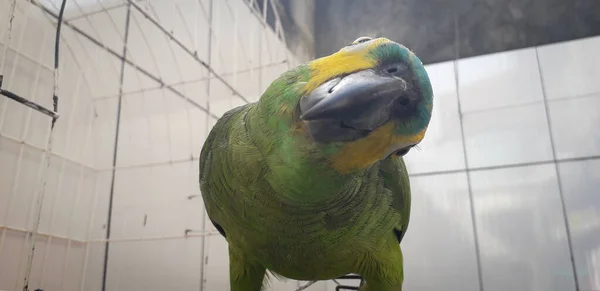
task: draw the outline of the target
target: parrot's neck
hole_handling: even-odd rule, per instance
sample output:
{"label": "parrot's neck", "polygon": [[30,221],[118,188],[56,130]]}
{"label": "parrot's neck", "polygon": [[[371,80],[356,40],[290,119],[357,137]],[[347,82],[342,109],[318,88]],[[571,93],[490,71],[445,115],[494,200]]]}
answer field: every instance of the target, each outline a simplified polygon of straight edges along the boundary
{"label": "parrot's neck", "polygon": [[276,125],[266,112],[258,106],[254,106],[247,113],[245,120],[249,138],[261,153],[263,166],[267,168],[268,172],[266,178],[275,192],[281,194],[285,200],[290,202],[307,203],[319,203],[340,195],[345,195],[349,192],[354,192],[357,186],[357,181],[361,181],[364,175],[368,175],[375,167],[370,167],[360,171],[342,174],[333,167],[321,149],[317,148],[307,137],[301,134],[294,133],[293,120],[279,120]]}

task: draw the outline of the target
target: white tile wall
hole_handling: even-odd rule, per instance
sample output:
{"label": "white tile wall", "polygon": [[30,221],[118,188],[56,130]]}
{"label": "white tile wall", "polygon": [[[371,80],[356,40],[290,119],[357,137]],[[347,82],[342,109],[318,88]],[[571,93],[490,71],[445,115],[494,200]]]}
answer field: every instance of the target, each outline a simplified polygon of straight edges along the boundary
{"label": "white tile wall", "polygon": [[[553,156],[547,119],[550,120],[556,159],[583,159],[599,156],[600,144],[595,126],[598,120],[599,91],[596,80],[600,66],[595,52],[600,48],[598,36],[569,42],[466,59],[458,61],[459,87],[468,160],[470,168],[505,166],[513,164],[542,162],[551,163],[544,166],[487,171],[475,171],[471,173],[471,184],[475,198],[485,290],[527,289],[532,290],[573,290],[573,274],[569,260],[555,174],[552,163]],[[573,246],[581,290],[594,290],[600,281],[596,275],[598,240],[589,234],[596,229],[594,213],[595,201],[590,195],[596,195],[593,180],[595,161],[560,163],[560,169],[569,220],[578,220],[571,227],[579,229],[579,234],[573,237]],[[451,129],[438,130],[435,112],[455,113],[456,103],[449,102],[435,107],[430,130],[421,146],[421,151],[413,151],[406,157],[411,174],[431,173],[442,170],[451,157],[462,154],[458,149],[448,150],[436,160],[439,166],[427,168],[423,166],[427,155],[436,156],[437,150],[426,147],[430,138],[448,142],[456,140],[447,133]],[[410,221],[420,221],[419,202],[423,195],[422,184],[431,186],[441,183],[432,179],[438,175],[412,178],[414,210]],[[418,247],[407,255],[407,275],[416,264],[410,257],[422,250],[424,241],[429,241],[421,228],[421,233],[411,238],[418,242]],[[407,278],[407,285],[423,287],[431,281],[415,278],[418,273]],[[428,65],[435,93],[439,89],[440,83]],[[514,272],[523,277],[516,280],[504,280]],[[435,194],[438,201],[449,187],[444,187]],[[452,280],[438,280],[446,288],[452,284]],[[426,215],[428,219],[435,217],[429,205]],[[548,117],[543,101],[548,98]],[[410,247],[411,239],[408,235],[405,245]],[[419,182],[430,179],[429,183]]]}
{"label": "white tile wall", "polygon": [[487,55],[458,60],[459,87],[462,111],[466,112],[538,102],[543,100],[542,86],[538,68],[535,49],[531,48]]}
{"label": "white tile wall", "polygon": [[469,167],[485,167],[501,165],[546,161],[552,160],[552,151],[550,143],[549,131],[546,119],[544,104],[540,103],[512,108],[507,108],[464,114],[464,131]]}
{"label": "white tile wall", "polygon": [[33,148],[17,144],[4,138],[0,138],[2,147],[1,155],[5,157],[6,164],[2,164],[4,169],[1,173],[7,173],[10,177],[11,181],[6,181],[3,187],[3,204],[1,216],[2,224],[22,229],[29,229],[33,223],[32,220],[35,196],[37,197],[40,181],[42,158],[41,152]]}
{"label": "white tile wall", "polygon": [[600,131],[597,130],[597,125],[600,124],[600,93],[582,97],[556,100],[551,100],[548,105],[557,159],[576,158],[600,155]]}
{"label": "white tile wall", "polygon": [[[11,47],[15,49],[33,61],[37,61],[45,67],[51,67],[53,64],[51,56],[53,52],[52,46],[54,37],[54,29],[49,24],[39,9],[23,2],[17,2],[15,13],[15,17],[16,21],[13,21],[13,28],[11,32]],[[3,20],[2,26],[3,34],[5,34],[7,22]],[[10,0],[5,8],[8,13]]]}
{"label": "white tile wall", "polygon": [[[173,85],[172,87],[179,92],[180,92],[193,101],[198,104],[206,107],[208,100],[206,93],[206,88],[208,85],[207,79],[207,75],[203,74],[197,78],[192,81]],[[193,108],[193,111],[198,111],[198,108],[188,106],[189,110]]]}
{"label": "white tile wall", "polygon": [[111,171],[102,171],[97,173],[94,181],[92,206],[90,209],[89,217],[87,220],[88,227],[86,235],[87,239],[92,240],[102,239],[105,238],[106,230],[106,224],[108,215],[109,195],[106,194],[110,192]]}
{"label": "white tile wall", "polygon": [[470,212],[470,205],[466,173],[425,176],[411,179],[412,198],[411,214],[409,226],[401,245],[404,257],[405,288],[415,290],[478,290],[477,265],[475,250],[473,229]]}
{"label": "white tile wall", "polygon": [[114,141],[116,125],[117,109],[117,98],[110,98],[108,99],[102,99],[94,102],[94,119],[92,123],[93,129],[94,160],[93,165],[98,169],[105,169],[112,166],[112,159],[114,150]]}
{"label": "white tile wall", "polygon": [[111,243],[107,285],[107,290],[199,290],[201,261],[201,239],[197,238],[184,239]]}
{"label": "white tile wall", "polygon": [[[34,61],[20,55],[11,50],[7,51],[7,60],[5,64],[5,72],[6,76],[3,83],[3,88],[36,101],[49,108],[51,105],[51,90],[53,81],[51,70],[41,67]],[[16,102],[3,97],[0,101],[0,123],[3,134],[20,139],[30,137],[33,144],[39,146],[43,145],[47,139],[45,132],[48,128],[47,124],[50,119],[44,116],[38,116],[38,114],[33,114],[33,110],[27,108]],[[28,134],[32,127],[39,128],[42,132],[36,131],[35,138],[31,138],[34,134]],[[35,60],[39,60],[39,54],[35,56]]]}
{"label": "white tile wall", "polygon": [[97,98],[95,97],[115,96],[118,92],[120,65],[120,60],[114,57],[104,49],[99,47],[67,26],[65,26],[62,32],[64,49],[74,56],[79,69],[75,72],[82,73],[86,83],[90,88],[90,97]]}
{"label": "white tile wall", "polygon": [[81,286],[83,286],[83,290],[99,291],[101,290],[104,261],[104,254],[105,244],[101,243],[89,243],[86,247],[87,261],[84,260],[82,267],[82,270],[85,272],[82,278]]}
{"label": "white tile wall", "polygon": [[486,290],[529,290],[544,291],[551,290],[562,291],[575,290],[568,250],[564,220],[561,214],[561,204],[556,173],[554,164],[472,172],[471,178],[481,257],[483,281]]}
{"label": "white tile wall", "polygon": [[[137,10],[133,8],[127,58],[183,94],[183,98],[127,64],[125,68],[118,154],[118,167],[114,193],[112,238],[180,236],[174,239],[111,244],[108,288],[131,290],[199,289],[199,269],[202,263],[201,238],[183,239],[185,228],[201,231],[204,212],[201,197],[188,200],[189,195],[199,195],[197,161],[205,136],[216,120],[187,102],[184,97],[206,107],[207,70],[196,60],[167,38]],[[105,237],[118,100],[120,61],[65,25],[61,43],[60,118],[55,129],[53,151],[59,154],[51,159],[41,216],[40,232],[77,239],[69,244],[64,239],[40,237],[32,271],[31,286],[51,290],[97,290],[101,287],[104,244],[100,240]],[[261,23],[240,0],[213,1],[212,67],[251,101],[255,101],[272,79],[288,68],[280,64],[288,54],[284,45],[269,32],[265,34]],[[0,223],[15,228],[32,228],[34,200],[43,163],[40,148],[46,145],[50,118],[3,98],[0,102],[0,160],[13,174],[0,176],[0,189],[8,195],[0,195]],[[19,1],[6,63],[4,87],[51,108],[54,28],[39,9],[24,1]],[[206,61],[208,50],[208,1],[168,1],[157,0],[140,5],[201,59]],[[119,54],[123,47],[125,6],[86,16],[81,15],[124,3],[120,1],[85,2],[79,1],[68,4],[65,16],[73,24]],[[0,251],[1,265],[0,289],[20,289],[28,250],[19,232],[0,229],[2,237]],[[210,96],[212,113],[219,115],[245,102],[212,76]],[[219,235],[207,239],[206,253],[212,264],[227,256],[226,245]],[[207,284],[228,280],[228,271],[208,269]],[[291,289],[297,282],[276,283],[276,290]],[[44,1],[44,6],[56,11],[61,1]],[[270,43],[259,51],[260,38]],[[2,13],[8,10],[8,1],[1,3]],[[0,33],[4,36],[6,23],[1,20]],[[5,270],[7,265],[20,266],[11,272]],[[24,139],[27,145],[20,145],[19,139]],[[19,178],[14,175],[18,164]],[[143,167],[156,162],[155,167]],[[79,241],[92,240],[87,245]]]}
{"label": "white tile wall", "polygon": [[[245,41],[241,38],[246,36],[249,32],[260,31],[259,23],[251,18],[249,11],[241,1],[213,1],[213,34],[211,35],[212,53],[211,63],[218,72],[232,72],[246,69],[252,66],[251,60],[257,60],[257,54],[251,49],[253,44],[249,41]],[[236,26],[239,31],[236,32]],[[238,17],[234,17],[237,13]],[[209,5],[206,5],[207,10]]]}
{"label": "white tile wall", "polygon": [[[71,23],[81,30],[104,43],[111,50],[121,53],[123,49],[124,31],[124,26],[126,14],[126,8],[117,8],[108,11],[107,13],[98,13],[72,20]],[[51,7],[60,7],[60,2],[55,6],[51,4]]]}
{"label": "white tile wall", "polygon": [[[7,2],[5,1],[1,3],[0,4],[0,18],[2,19],[6,19],[10,16],[10,12],[11,2]],[[0,38],[3,41],[7,33],[7,27],[8,23],[4,22],[0,22]]]}
{"label": "white tile wall", "polygon": [[225,239],[219,235],[206,237],[205,250],[206,255],[204,263],[205,273],[205,281],[204,286],[206,290],[228,290],[230,286],[229,279],[229,265],[228,246]]}
{"label": "white tile wall", "polygon": [[538,49],[539,58],[548,100],[549,99],[565,98],[596,93],[600,91],[600,84],[597,79],[600,79],[600,55],[598,55],[598,49],[600,46],[600,37],[593,37],[543,46]]}
{"label": "white tile wall", "polygon": [[115,198],[113,206],[113,218],[114,226],[112,235],[116,238],[156,236],[182,236],[187,228],[198,230],[202,228],[201,223],[204,213],[200,197],[190,200],[188,196],[200,194],[197,185],[197,164],[188,162],[156,167],[146,167],[119,171],[117,176],[115,189]]}
{"label": "white tile wall", "polygon": [[[303,290],[314,291],[326,291],[335,290],[335,283],[326,281],[318,281],[306,289]],[[358,280],[351,280],[352,283],[351,283],[347,285],[354,286],[358,286]],[[305,281],[302,281],[301,287],[303,284],[304,286]],[[292,289],[285,289],[288,290],[294,290],[296,289],[292,287]],[[273,291],[277,290],[281,290],[273,288]]]}
{"label": "white tile wall", "polygon": [[[124,2],[121,0],[104,0],[102,1],[87,1],[67,2],[66,5],[64,15],[65,19],[74,19],[82,16],[83,14],[96,12],[106,7],[113,7],[121,4]],[[40,1],[43,5],[58,14],[58,10],[62,1],[60,0],[43,0]]]}
{"label": "white tile wall", "polygon": [[71,238],[84,241],[87,236],[86,233],[89,221],[89,214],[93,206],[94,194],[94,187],[96,176],[96,172],[88,168],[56,158],[51,160],[51,170],[49,171],[39,227],[39,231]]}
{"label": "white tile wall", "polygon": [[32,269],[30,288],[34,289],[41,288],[52,290],[79,290],[81,280],[83,276],[82,262],[84,261],[85,251],[85,244],[80,242],[69,242],[65,240],[59,240],[55,239],[50,241],[46,239],[40,239],[38,245],[39,247],[34,258],[34,264],[35,268]]}
{"label": "white tile wall", "polygon": [[[236,89],[245,97],[252,102],[257,100],[263,92],[259,92],[258,79],[258,69],[254,70],[249,70],[235,76],[230,77],[232,83],[237,85]],[[280,68],[281,71],[285,71],[286,69]]]}
{"label": "white tile wall", "polygon": [[[171,93],[166,90],[153,90],[138,94],[132,94],[128,95],[122,99],[121,112],[121,130],[119,134],[118,165],[123,166],[139,165],[143,164],[164,162],[173,160],[171,156],[172,142],[169,138],[173,135],[172,133],[175,129],[169,118],[171,111],[180,112],[178,113],[185,116],[185,110],[172,109],[172,99],[176,97]],[[189,131],[187,123],[184,127],[178,130]],[[186,146],[189,152],[189,141]]]}
{"label": "white tile wall", "polygon": [[[170,84],[187,80],[193,79],[204,72],[201,65],[188,54],[175,44],[168,39],[158,28],[143,16],[144,15],[136,10],[132,13],[131,24],[130,22],[132,40],[128,43],[128,49],[132,60],[147,70],[154,75],[160,77],[165,83]],[[145,51],[139,56],[136,51]],[[121,47],[119,51],[123,51]]]}
{"label": "white tile wall", "polygon": [[582,161],[562,163],[559,164],[559,172],[562,180],[563,192],[565,199],[565,205],[568,215],[577,272],[581,290],[595,290],[600,289],[600,266],[598,263],[600,259],[600,238],[597,234],[600,227],[600,199],[598,195],[598,190],[600,186],[600,160],[594,160],[592,161]]}
{"label": "white tile wall", "polygon": [[[270,276],[268,281],[267,290],[271,291],[284,290],[296,290],[298,287],[299,281],[293,280],[288,279],[284,278],[281,280],[272,276]],[[304,290],[313,290],[309,288]],[[327,291],[329,290],[325,290],[323,291]]]}
{"label": "white tile wall", "polygon": [[26,252],[23,250],[25,249],[26,237],[25,233],[12,231],[7,231],[0,234],[3,239],[2,249],[0,249],[0,262],[2,262],[2,272],[0,272],[0,290],[17,290],[21,280],[25,271]]}

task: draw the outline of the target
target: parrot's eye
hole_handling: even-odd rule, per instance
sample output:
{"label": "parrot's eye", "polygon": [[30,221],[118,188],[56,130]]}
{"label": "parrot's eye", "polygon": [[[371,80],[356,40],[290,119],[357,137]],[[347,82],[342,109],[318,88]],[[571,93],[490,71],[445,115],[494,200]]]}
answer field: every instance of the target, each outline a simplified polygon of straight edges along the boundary
{"label": "parrot's eye", "polygon": [[364,36],[362,37],[360,37],[354,41],[351,45],[354,45],[366,42],[371,40],[374,38]]}
{"label": "parrot's eye", "polygon": [[397,156],[401,156],[401,157],[405,155],[409,152],[410,149],[406,148],[405,148],[403,149],[402,149],[398,151],[395,153]]}
{"label": "parrot's eye", "polygon": [[415,145],[410,145],[395,152],[395,155],[402,157],[406,155]]}

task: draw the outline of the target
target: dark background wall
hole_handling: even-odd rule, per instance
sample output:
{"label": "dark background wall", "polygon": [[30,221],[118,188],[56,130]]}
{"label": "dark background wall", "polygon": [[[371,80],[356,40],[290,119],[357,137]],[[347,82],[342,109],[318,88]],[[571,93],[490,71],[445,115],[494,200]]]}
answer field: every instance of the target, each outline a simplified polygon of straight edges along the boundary
{"label": "dark background wall", "polygon": [[[461,58],[581,38],[600,34],[600,0],[388,0],[279,0],[282,12],[285,17],[283,24],[289,47],[301,45],[308,56],[320,57],[336,51],[360,36],[384,36],[401,43],[413,50],[426,63],[433,63],[454,59],[458,54]],[[312,17],[305,9],[314,10]]]}

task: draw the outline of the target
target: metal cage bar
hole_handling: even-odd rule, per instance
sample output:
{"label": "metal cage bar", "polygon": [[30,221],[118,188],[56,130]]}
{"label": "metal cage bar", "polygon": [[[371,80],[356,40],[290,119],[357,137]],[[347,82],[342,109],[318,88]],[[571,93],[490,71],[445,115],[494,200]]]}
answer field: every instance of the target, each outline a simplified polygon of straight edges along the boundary
{"label": "metal cage bar", "polygon": [[135,2],[131,0],[126,0],[135,8],[166,35],[182,49],[188,54],[195,60],[203,66],[220,81],[227,87],[232,91],[232,93],[247,101],[248,102],[246,98],[234,88],[222,77],[217,73],[214,70],[208,63],[199,59],[197,55],[186,46],[177,38],[170,32],[159,23],[160,22],[150,15],[141,7]]}
{"label": "metal cage bar", "polygon": [[[167,84],[160,78],[154,75],[143,68],[139,65],[128,59],[120,55],[120,54],[109,48],[101,41],[91,36],[76,26],[67,21],[64,21],[63,24],[69,27],[82,36],[91,42],[107,51],[111,55],[115,57],[120,60],[124,60],[128,64],[139,72],[161,85],[161,87],[165,88],[170,91],[177,96],[180,97],[195,107],[209,114],[213,118],[217,119],[218,117],[216,115],[208,113],[205,107],[199,104],[195,101],[182,93],[178,90]],[[45,12],[55,18],[59,18],[54,12],[40,4],[37,0],[25,0],[39,7]]]}

